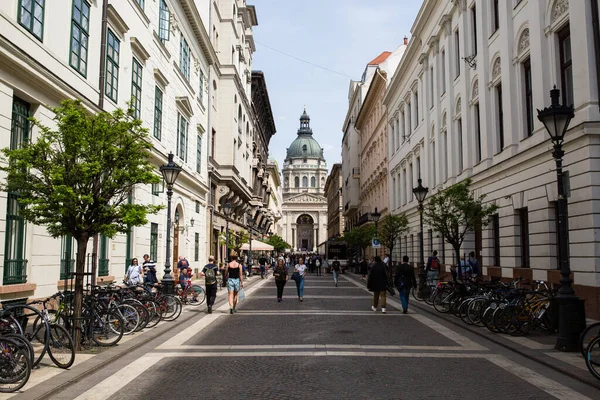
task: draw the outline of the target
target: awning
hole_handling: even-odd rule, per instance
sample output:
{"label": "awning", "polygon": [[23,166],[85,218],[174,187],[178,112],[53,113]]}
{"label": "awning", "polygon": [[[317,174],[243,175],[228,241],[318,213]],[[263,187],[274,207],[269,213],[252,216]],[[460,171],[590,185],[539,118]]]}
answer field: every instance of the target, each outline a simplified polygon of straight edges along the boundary
{"label": "awning", "polygon": [[[270,251],[274,250],[274,247],[268,244],[261,242],[257,240],[251,240],[252,246],[252,251]],[[248,250],[251,248],[250,247],[249,243],[244,243],[241,248],[241,250]]]}

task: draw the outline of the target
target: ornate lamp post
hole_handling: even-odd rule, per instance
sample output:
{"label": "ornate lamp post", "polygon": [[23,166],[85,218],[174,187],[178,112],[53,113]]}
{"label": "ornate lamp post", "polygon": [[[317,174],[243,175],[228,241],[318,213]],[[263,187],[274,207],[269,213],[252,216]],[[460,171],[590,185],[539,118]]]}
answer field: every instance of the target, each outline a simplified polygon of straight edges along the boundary
{"label": "ornate lamp post", "polygon": [[173,153],[169,153],[167,164],[160,167],[160,169],[167,187],[168,206],[167,211],[167,220],[166,243],[165,267],[162,281],[165,293],[168,294],[173,294],[174,282],[171,273],[170,259],[171,243],[170,233],[171,225],[171,201],[173,193],[173,186],[179,174],[182,170],[182,167],[174,163],[173,157]]}
{"label": "ornate lamp post", "polygon": [[[378,222],[381,216],[381,213],[379,213],[377,207],[376,207],[374,212],[372,214],[371,212],[371,217],[374,222],[376,231],[376,236],[378,236]],[[375,256],[379,255],[378,254],[378,250],[376,247],[375,252]]]}
{"label": "ornate lamp post", "polygon": [[255,218],[254,220],[251,216],[247,216],[247,224],[250,237],[249,249],[248,266],[248,276],[251,276],[252,274],[252,232],[255,222]]}
{"label": "ornate lamp post", "polygon": [[224,214],[226,221],[226,253],[225,257],[226,263],[229,262],[229,224],[230,217],[234,210],[234,205],[230,204],[232,203],[226,202],[228,203],[223,204],[222,209],[223,214]]}
{"label": "ornate lamp post", "polygon": [[422,186],[422,180],[419,176],[418,181],[418,187],[413,188],[413,192],[419,204],[418,206],[420,217],[420,231],[419,235],[420,245],[420,255],[419,278],[419,290],[422,294],[424,288],[426,284],[426,276],[424,256],[423,221],[423,212],[424,210],[423,203],[428,193],[428,188]]}
{"label": "ornate lamp post", "polygon": [[572,286],[573,281],[570,276],[571,272],[568,253],[567,200],[565,191],[564,178],[562,166],[564,153],[562,146],[570,121],[574,116],[574,109],[572,105],[559,105],[560,91],[555,86],[550,92],[551,106],[538,111],[538,118],[544,125],[549,134],[554,147],[552,154],[556,164],[558,195],[557,205],[559,232],[559,259],[561,275],[560,286],[557,297],[559,304],[559,319],[558,324],[559,332],[555,348],[564,351],[577,351],[579,336],[586,324],[583,306],[576,295]]}

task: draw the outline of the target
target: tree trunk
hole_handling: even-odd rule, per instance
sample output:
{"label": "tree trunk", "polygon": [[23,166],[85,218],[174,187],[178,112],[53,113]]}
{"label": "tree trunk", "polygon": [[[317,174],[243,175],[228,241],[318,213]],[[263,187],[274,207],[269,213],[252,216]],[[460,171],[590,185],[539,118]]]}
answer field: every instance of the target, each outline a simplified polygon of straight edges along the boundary
{"label": "tree trunk", "polygon": [[457,270],[457,275],[458,279],[462,280],[462,268],[459,268],[461,260],[460,257],[460,244],[459,246],[453,245],[453,246],[455,252],[457,263],[456,262]]}
{"label": "tree trunk", "polygon": [[81,350],[81,321],[80,319],[82,314],[83,300],[83,282],[85,266],[87,246],[89,238],[87,235],[83,235],[83,236],[76,238],[77,242],[76,268],[75,281],[75,292],[73,310],[73,325],[74,327],[73,338],[76,350],[77,351]]}

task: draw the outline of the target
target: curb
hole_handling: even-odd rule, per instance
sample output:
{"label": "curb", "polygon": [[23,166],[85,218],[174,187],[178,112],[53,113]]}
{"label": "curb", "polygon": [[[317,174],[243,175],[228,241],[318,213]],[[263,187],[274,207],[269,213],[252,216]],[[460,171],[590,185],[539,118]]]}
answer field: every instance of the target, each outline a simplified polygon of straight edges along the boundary
{"label": "curb", "polygon": [[[61,392],[68,386],[76,383],[82,380],[112,363],[128,355],[131,350],[146,345],[197,317],[198,313],[192,313],[183,319],[179,318],[173,323],[166,324],[159,328],[148,332],[148,336],[142,336],[137,339],[133,339],[124,344],[115,346],[70,369],[64,371],[49,379],[53,385],[50,390],[45,389],[49,386],[46,381],[40,383],[13,397],[14,399],[35,400],[48,398]],[[227,296],[221,296],[221,299],[215,302],[215,308],[227,302]],[[254,280],[245,282],[245,287],[252,287],[255,283],[262,280]],[[209,315],[204,313],[200,319],[207,315]],[[204,305],[202,305],[197,309],[202,309]]]}

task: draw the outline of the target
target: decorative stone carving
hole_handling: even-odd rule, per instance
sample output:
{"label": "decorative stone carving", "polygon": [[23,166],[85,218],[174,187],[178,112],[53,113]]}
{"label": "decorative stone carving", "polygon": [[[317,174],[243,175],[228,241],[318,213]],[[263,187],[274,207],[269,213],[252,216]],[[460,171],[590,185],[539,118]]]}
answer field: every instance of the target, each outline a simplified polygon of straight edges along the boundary
{"label": "decorative stone carving", "polygon": [[478,89],[479,85],[478,83],[478,79],[474,82],[472,92],[472,99],[476,99],[478,96]]}
{"label": "decorative stone carving", "polygon": [[304,194],[304,195],[299,196],[295,197],[292,199],[288,200],[288,202],[301,203],[322,203],[324,200],[316,197]]}
{"label": "decorative stone carving", "polygon": [[530,39],[529,30],[527,27],[522,33],[519,39],[518,46],[518,54],[521,54],[530,47]]}
{"label": "decorative stone carving", "polygon": [[461,110],[462,106],[461,102],[461,98],[459,98],[456,104],[456,110],[455,115],[457,115],[457,117],[460,113],[461,115]]}
{"label": "decorative stone carving", "polygon": [[452,18],[450,14],[445,14],[441,19],[439,25],[444,33],[445,36],[449,36],[451,33],[451,22]]}
{"label": "decorative stone carving", "polygon": [[500,77],[501,73],[501,60],[499,56],[495,61],[493,65],[492,72],[492,80],[495,80]]}
{"label": "decorative stone carving", "polygon": [[192,57],[194,62],[194,66],[196,74],[199,74],[200,68],[200,63],[198,59],[193,54]]}
{"label": "decorative stone carving", "polygon": [[442,128],[446,128],[447,126],[447,115],[445,111],[444,110],[442,117],[442,125],[441,123]]}
{"label": "decorative stone carving", "polygon": [[171,32],[174,36],[175,35],[177,30],[179,30],[178,22],[176,18],[174,13],[170,13],[170,20]]}
{"label": "decorative stone carving", "polygon": [[567,12],[568,12],[569,5],[569,1],[567,0],[557,0],[554,4],[553,9],[551,15],[551,23],[554,23],[556,20]]}
{"label": "decorative stone carving", "polygon": [[425,53],[421,53],[420,57],[419,58],[419,63],[423,65],[425,67],[423,68],[428,68],[428,55]]}

